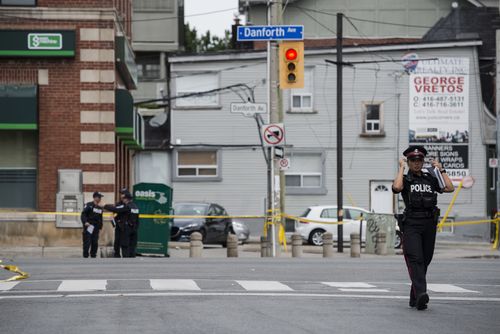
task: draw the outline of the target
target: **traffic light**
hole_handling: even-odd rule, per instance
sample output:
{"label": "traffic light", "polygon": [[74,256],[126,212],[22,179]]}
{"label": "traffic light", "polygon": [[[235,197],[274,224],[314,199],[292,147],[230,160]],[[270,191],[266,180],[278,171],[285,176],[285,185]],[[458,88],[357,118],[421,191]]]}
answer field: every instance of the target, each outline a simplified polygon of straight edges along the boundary
{"label": "traffic light", "polygon": [[304,88],[304,45],[303,41],[291,42],[286,41],[281,43],[279,47],[280,49],[280,89],[289,89]]}

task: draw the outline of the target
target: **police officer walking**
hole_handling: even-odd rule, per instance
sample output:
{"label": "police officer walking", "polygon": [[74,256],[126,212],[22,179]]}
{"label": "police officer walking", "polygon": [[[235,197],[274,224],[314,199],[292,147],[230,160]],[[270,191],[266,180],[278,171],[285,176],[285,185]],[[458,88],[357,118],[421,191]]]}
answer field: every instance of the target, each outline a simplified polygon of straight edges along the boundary
{"label": "police officer walking", "polygon": [[[401,193],[405,204],[405,208],[402,221],[403,243],[403,251],[411,282],[410,298],[409,305],[420,310],[426,309],[429,301],[426,278],[427,269],[432,259],[434,251],[437,224],[439,217],[439,210],[437,206],[437,193],[454,192],[454,186],[440,163],[436,160],[432,160],[432,167],[437,168],[443,177],[445,188],[440,188],[438,179],[427,170],[423,169],[423,164],[427,151],[423,146],[411,146],[402,153],[407,159],[402,158],[399,162],[399,170],[392,187],[393,193]],[[404,176],[405,161],[407,161],[409,169],[408,173]]]}
{"label": "police officer walking", "polygon": [[129,191],[125,189],[122,189],[121,194],[122,200],[116,205],[105,205],[103,209],[113,212],[117,214],[115,218],[116,225],[115,236],[115,257],[120,257],[120,250],[122,257],[136,257],[137,234],[139,223],[139,209],[132,200],[133,198]]}
{"label": "police officer walking", "polygon": [[103,208],[99,204],[103,195],[98,192],[93,192],[93,201],[86,204],[81,214],[81,221],[83,225],[83,230],[82,234],[83,240],[83,257],[88,259],[89,255],[89,248],[91,258],[96,258],[97,254],[98,247],[99,233],[103,225],[102,221],[103,213]]}

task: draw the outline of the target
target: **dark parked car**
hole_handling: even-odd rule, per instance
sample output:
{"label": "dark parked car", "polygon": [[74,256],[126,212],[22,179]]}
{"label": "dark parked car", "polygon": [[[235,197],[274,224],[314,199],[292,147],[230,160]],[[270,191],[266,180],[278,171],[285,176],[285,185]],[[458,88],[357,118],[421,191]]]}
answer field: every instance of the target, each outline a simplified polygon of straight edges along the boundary
{"label": "dark parked car", "polygon": [[[203,244],[220,244],[225,248],[227,244],[227,237],[229,233],[234,233],[232,226],[232,220],[227,218],[175,218],[171,230],[171,239],[174,241],[190,240],[190,235],[194,232],[198,232],[202,234]],[[214,203],[188,202],[174,204],[174,214],[181,216],[228,216],[227,211],[221,206]]]}

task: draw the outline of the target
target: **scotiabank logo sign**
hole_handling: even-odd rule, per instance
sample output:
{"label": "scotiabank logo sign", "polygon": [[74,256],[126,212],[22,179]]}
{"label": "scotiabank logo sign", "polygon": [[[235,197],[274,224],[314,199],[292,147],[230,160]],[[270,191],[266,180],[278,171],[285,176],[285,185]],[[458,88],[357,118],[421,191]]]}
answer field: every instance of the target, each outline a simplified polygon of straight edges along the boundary
{"label": "scotiabank logo sign", "polygon": [[28,49],[33,50],[58,50],[62,49],[63,45],[63,39],[62,34],[58,33],[28,33]]}

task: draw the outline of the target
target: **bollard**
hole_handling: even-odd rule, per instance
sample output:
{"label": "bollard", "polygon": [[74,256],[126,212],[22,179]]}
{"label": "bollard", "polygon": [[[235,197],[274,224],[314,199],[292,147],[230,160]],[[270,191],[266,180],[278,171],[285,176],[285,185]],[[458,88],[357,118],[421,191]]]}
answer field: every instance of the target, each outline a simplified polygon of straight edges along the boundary
{"label": "bollard", "polygon": [[229,233],[227,237],[227,257],[238,257],[238,237],[234,234]]}
{"label": "bollard", "polygon": [[376,234],[376,241],[375,250],[375,254],[380,255],[387,255],[387,248],[386,237],[386,233],[382,232],[380,232]]}
{"label": "bollard", "polygon": [[292,235],[292,257],[302,257],[303,252],[302,249],[303,242],[301,234],[295,233]]}
{"label": "bollard", "polygon": [[261,251],[261,257],[268,257],[268,242],[267,237],[263,236],[262,235],[260,239]]}
{"label": "bollard", "polygon": [[355,258],[360,257],[361,248],[360,237],[359,233],[351,233],[350,236],[350,245],[351,257]]}
{"label": "bollard", "polygon": [[190,247],[190,257],[193,258],[197,258],[202,257],[202,252],[203,248],[202,237],[201,233],[197,232],[195,232],[191,234]]}
{"label": "bollard", "polygon": [[324,258],[328,258],[333,257],[333,237],[332,233],[327,232],[323,234],[323,256]]}

